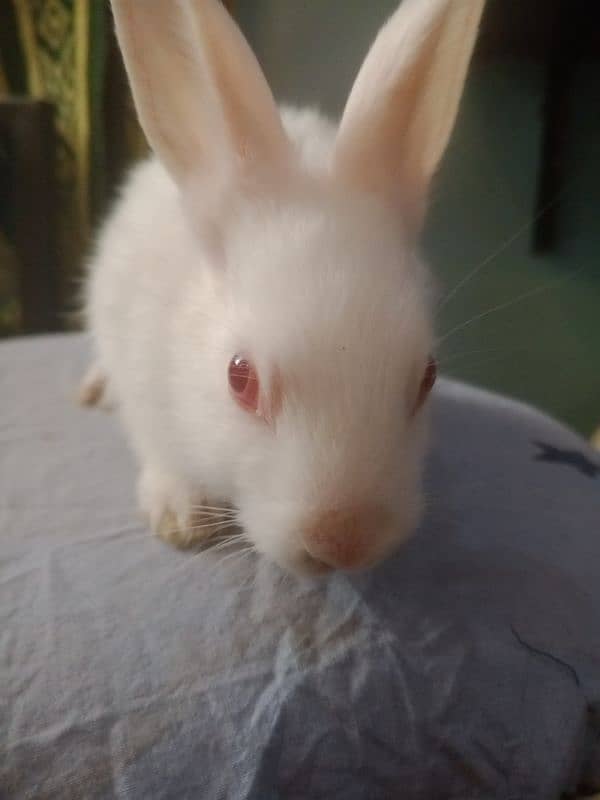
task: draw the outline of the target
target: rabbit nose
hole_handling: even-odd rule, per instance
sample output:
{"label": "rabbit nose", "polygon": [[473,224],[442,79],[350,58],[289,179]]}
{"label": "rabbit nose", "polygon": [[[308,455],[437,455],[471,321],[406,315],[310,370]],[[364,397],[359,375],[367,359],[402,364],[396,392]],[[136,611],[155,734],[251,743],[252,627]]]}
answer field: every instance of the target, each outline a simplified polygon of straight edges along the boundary
{"label": "rabbit nose", "polygon": [[376,506],[353,509],[334,509],[323,512],[305,529],[303,539],[308,554],[314,559],[334,568],[345,569],[354,569],[368,565],[378,550],[378,544],[387,538],[384,533],[391,523],[391,515],[384,509]]}

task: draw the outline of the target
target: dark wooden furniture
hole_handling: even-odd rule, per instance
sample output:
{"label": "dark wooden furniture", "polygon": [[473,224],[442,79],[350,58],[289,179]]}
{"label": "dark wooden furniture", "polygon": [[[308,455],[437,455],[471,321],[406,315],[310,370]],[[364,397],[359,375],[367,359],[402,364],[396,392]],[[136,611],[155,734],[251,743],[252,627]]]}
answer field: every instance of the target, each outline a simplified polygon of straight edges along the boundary
{"label": "dark wooden furniture", "polygon": [[[582,60],[592,53],[590,34],[600,18],[589,0],[558,0],[546,63],[545,93],[542,113],[543,119],[540,167],[538,180],[533,245],[535,252],[544,253],[555,248],[559,234],[559,202],[565,183],[565,164],[573,111],[572,97],[576,71]],[[597,110],[589,109],[594,114]]]}
{"label": "dark wooden furniture", "polygon": [[597,61],[600,55],[600,3],[595,0],[488,0],[476,54],[481,60],[511,57],[533,60],[543,64],[545,74],[543,94],[539,110],[541,121],[540,152],[535,207],[532,211],[533,225],[532,245],[534,252],[541,254],[551,251],[559,245],[561,203],[567,182],[570,135],[576,114],[597,114],[599,109],[575,107],[572,96],[578,68],[585,62]]}
{"label": "dark wooden furniture", "polygon": [[17,279],[18,283],[22,331],[32,333],[56,330],[61,327],[58,308],[59,286],[55,215],[57,208],[55,169],[55,136],[52,104],[44,101],[11,98],[0,100],[0,225],[15,249],[19,266]]}

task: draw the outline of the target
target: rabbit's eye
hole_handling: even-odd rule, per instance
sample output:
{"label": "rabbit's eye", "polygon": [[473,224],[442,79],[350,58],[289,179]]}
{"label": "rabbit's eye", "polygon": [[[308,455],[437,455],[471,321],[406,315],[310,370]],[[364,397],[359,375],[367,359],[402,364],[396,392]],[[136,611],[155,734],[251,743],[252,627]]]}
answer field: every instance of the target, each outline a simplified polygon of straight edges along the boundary
{"label": "rabbit's eye", "polygon": [[415,408],[415,412],[421,407],[434,385],[437,377],[437,361],[432,357],[430,357],[424,372],[421,382]]}
{"label": "rabbit's eye", "polygon": [[234,397],[240,406],[245,409],[254,413],[258,413],[259,396],[259,384],[257,375],[255,370],[251,363],[246,359],[236,354],[230,361],[228,371],[228,377],[230,389]]}

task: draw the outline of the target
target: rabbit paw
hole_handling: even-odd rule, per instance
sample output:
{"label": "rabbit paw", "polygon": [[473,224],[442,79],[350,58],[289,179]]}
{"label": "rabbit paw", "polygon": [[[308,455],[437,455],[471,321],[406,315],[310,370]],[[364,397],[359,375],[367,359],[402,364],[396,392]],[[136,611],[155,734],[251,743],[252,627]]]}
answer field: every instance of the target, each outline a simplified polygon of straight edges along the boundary
{"label": "rabbit paw", "polygon": [[153,533],[178,549],[187,549],[195,547],[204,542],[218,532],[224,532],[229,517],[224,518],[211,511],[202,511],[199,504],[193,502],[188,492],[180,489],[160,472],[147,469],[142,472],[138,487],[138,500],[141,511],[148,520]]}
{"label": "rabbit paw", "polygon": [[97,407],[107,411],[112,410],[114,405],[111,400],[109,394],[109,384],[107,375],[98,365],[94,364],[90,368],[84,377],[79,389],[78,398],[80,405],[88,407]]}

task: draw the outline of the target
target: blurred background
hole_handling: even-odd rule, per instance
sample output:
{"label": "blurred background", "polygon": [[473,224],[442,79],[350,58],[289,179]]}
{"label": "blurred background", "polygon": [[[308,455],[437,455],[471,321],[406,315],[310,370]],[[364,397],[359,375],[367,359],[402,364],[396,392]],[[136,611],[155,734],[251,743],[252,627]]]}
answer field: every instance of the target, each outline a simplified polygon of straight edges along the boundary
{"label": "blurred background", "polygon": [[[600,425],[600,12],[596,0],[490,0],[456,132],[435,187],[424,248],[439,283],[438,329],[443,372],[533,402],[590,436]],[[10,336],[76,328],[77,300],[82,270],[96,228],[130,162],[146,154],[145,142],[136,124],[113,33],[108,3],[103,0],[0,0],[0,336]],[[233,0],[227,3],[252,44],[279,101],[314,104],[334,116],[339,114],[359,65],[381,22],[396,8],[397,0]]]}

